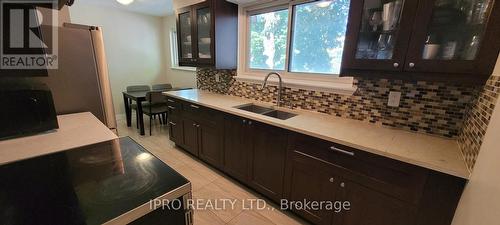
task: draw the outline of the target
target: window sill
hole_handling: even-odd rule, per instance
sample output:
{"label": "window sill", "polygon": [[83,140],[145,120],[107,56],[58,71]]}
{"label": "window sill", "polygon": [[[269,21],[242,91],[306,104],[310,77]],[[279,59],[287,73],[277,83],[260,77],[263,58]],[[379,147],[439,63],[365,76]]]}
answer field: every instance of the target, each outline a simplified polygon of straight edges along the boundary
{"label": "window sill", "polygon": [[194,72],[196,71],[196,67],[192,67],[180,66],[172,66],[171,69],[174,70],[189,71],[194,71]]}
{"label": "window sill", "polygon": [[[351,77],[336,78],[339,82],[331,81],[302,80],[284,77],[283,80],[283,86],[288,87],[294,89],[299,89],[331,93],[345,95],[353,95],[357,88],[354,84],[354,79]],[[249,75],[242,75],[238,74],[235,78],[238,82],[239,81],[257,84],[262,84],[265,78],[261,76]],[[268,84],[275,86],[277,86],[279,82],[278,77],[269,77]]]}

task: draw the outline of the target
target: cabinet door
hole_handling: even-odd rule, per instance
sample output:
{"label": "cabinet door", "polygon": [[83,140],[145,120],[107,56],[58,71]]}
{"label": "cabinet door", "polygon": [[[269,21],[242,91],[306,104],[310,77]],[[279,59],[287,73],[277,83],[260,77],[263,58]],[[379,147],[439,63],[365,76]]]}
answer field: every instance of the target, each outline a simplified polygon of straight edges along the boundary
{"label": "cabinet door", "polygon": [[476,75],[490,75],[494,67],[500,46],[500,42],[498,38],[500,35],[500,29],[498,25],[500,22],[500,4],[492,0],[470,0],[452,1],[430,0],[421,0],[419,4],[419,8],[417,16],[405,66],[406,71],[421,72],[458,73],[472,73]]}
{"label": "cabinet door", "polygon": [[183,121],[178,117],[180,116],[169,116],[168,120],[169,120],[168,124],[169,132],[169,139],[173,142],[179,145],[184,145],[184,136]]}
{"label": "cabinet door", "polygon": [[239,180],[246,183],[248,180],[249,165],[248,165],[251,147],[252,143],[251,141],[251,137],[248,132],[248,120],[238,117],[230,116],[225,117],[224,128],[224,171]]}
{"label": "cabinet door", "polygon": [[283,184],[286,149],[287,145],[287,134],[285,130],[260,123],[254,122],[251,126],[251,135],[253,138],[253,143],[250,161],[251,166],[250,181],[250,185],[266,196],[278,202],[279,202],[282,197],[283,191]]}
{"label": "cabinet door", "polygon": [[199,142],[198,135],[198,128],[199,124],[195,121],[189,118],[185,118],[183,119],[184,125],[184,148],[191,153],[196,156],[198,156],[198,146],[199,148],[198,140]]}
{"label": "cabinet door", "polygon": [[[287,199],[290,201],[304,201],[305,198],[308,201],[316,201],[320,202],[325,201],[334,201],[336,189],[338,186],[338,178],[334,176],[328,166],[318,160],[312,158],[299,153],[291,153],[293,154],[289,168],[289,174],[287,174]],[[330,225],[334,216],[334,212],[325,209],[321,210],[305,209],[301,210],[293,209],[292,210],[315,224],[322,225]]]}
{"label": "cabinet door", "polygon": [[181,66],[185,66],[194,65],[195,57],[194,51],[193,40],[195,39],[193,30],[192,25],[194,21],[193,18],[192,7],[186,7],[178,10],[177,13],[177,37],[179,64]]}
{"label": "cabinet door", "polygon": [[367,70],[402,71],[409,41],[418,1],[410,0],[366,0],[362,1],[351,1],[349,17],[342,63],[342,73],[347,73],[351,70]]}
{"label": "cabinet door", "polygon": [[415,223],[416,208],[410,204],[401,201],[376,191],[357,183],[345,180],[340,182],[339,194],[342,194],[341,201],[350,201],[350,210],[342,212],[342,216],[336,217],[333,224],[338,225],[411,225]]}
{"label": "cabinet door", "polygon": [[223,131],[218,127],[223,125],[221,124],[217,124],[200,122],[199,125],[199,157],[203,160],[215,167],[222,168],[223,156]]}
{"label": "cabinet door", "polygon": [[196,61],[198,65],[214,65],[214,40],[213,42],[214,34],[213,36],[214,28],[214,17],[212,11],[212,9],[210,5],[211,1],[207,1],[194,5],[193,7],[195,22],[195,33],[196,39],[194,42],[195,50],[194,50]]}

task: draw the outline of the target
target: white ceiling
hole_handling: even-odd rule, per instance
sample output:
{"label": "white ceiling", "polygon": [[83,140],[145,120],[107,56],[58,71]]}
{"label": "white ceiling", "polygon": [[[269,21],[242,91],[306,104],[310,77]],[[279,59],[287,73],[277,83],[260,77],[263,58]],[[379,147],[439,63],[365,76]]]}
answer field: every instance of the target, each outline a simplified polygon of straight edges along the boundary
{"label": "white ceiling", "polygon": [[168,15],[173,14],[173,7],[172,0],[134,0],[134,2],[128,5],[123,5],[119,3],[115,0],[76,0],[74,4],[85,4],[116,8],[133,12],[156,16],[164,16]]}
{"label": "white ceiling", "polygon": [[[105,7],[110,7],[144,14],[156,16],[163,16],[170,15],[174,13],[173,4],[173,0],[134,0],[134,2],[128,5],[123,5],[119,3],[115,0],[76,0],[75,4],[83,4],[95,5]],[[227,0],[233,2],[237,4],[246,4],[251,2],[255,2],[258,0]]]}

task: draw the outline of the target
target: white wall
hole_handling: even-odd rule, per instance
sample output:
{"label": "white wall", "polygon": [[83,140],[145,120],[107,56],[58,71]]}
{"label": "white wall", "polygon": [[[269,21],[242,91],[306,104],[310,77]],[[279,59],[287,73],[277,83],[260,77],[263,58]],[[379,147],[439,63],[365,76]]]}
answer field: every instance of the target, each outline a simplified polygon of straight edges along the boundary
{"label": "white wall", "polygon": [[71,19],[72,23],[101,26],[103,30],[107,58],[115,108],[117,114],[123,114],[124,110],[123,101],[121,93],[128,85],[143,84],[166,83],[170,83],[175,87],[196,87],[196,76],[194,71],[189,71],[172,69],[170,39],[170,30],[175,29],[176,25],[176,17],[172,15],[161,17],[140,14],[113,8],[105,8],[82,3],[82,1],[75,1],[75,3],[70,9]]}
{"label": "white wall", "polygon": [[[499,224],[500,200],[500,177],[499,173],[500,169],[500,145],[499,141],[500,133],[500,97],[497,101],[496,106],[485,136],[472,176],[463,194],[454,218],[453,225],[488,225]],[[500,77],[500,56],[497,61],[497,65],[493,74]]]}
{"label": "white wall", "polygon": [[177,87],[196,87],[196,73],[193,71],[189,71],[176,69],[172,69],[171,56],[170,35],[170,31],[176,29],[176,17],[177,16],[173,15],[163,17],[162,21],[164,46],[165,50],[165,58],[166,66],[165,68],[168,80]]}
{"label": "white wall", "polygon": [[82,4],[83,1],[75,1],[75,3],[70,9],[71,23],[102,26],[111,84],[115,109],[116,114],[124,114],[123,100],[121,92],[125,90],[128,85],[164,83],[168,83],[165,67],[165,51],[163,39],[162,18],[134,13],[117,9],[92,6],[87,4]]}

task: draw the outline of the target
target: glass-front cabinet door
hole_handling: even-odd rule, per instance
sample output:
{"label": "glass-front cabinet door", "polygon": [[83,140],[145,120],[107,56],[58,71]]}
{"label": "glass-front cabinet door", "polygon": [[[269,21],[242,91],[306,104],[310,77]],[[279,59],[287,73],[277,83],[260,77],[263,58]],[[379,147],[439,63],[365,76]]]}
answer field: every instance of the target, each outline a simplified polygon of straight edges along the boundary
{"label": "glass-front cabinet door", "polygon": [[366,0],[362,1],[351,1],[351,5],[349,21],[343,58],[343,68],[350,68],[376,70],[395,71],[401,71],[404,63],[408,43],[412,29],[414,16],[418,1],[410,0]]}
{"label": "glass-front cabinet door", "polygon": [[194,62],[195,55],[194,54],[194,48],[192,38],[193,40],[193,33],[191,23],[193,22],[192,17],[192,12],[190,8],[187,8],[179,10],[177,21],[177,26],[178,28],[177,33],[178,39],[177,37],[178,45],[179,63],[181,66],[188,65]]}
{"label": "glass-front cabinet door", "polygon": [[[405,66],[406,70],[418,72],[465,73],[471,73],[475,72],[480,73],[481,69],[488,67],[483,64],[490,54],[499,54],[497,53],[488,53],[488,46],[483,43],[498,43],[498,40],[491,42],[491,31],[500,29],[492,27],[499,25],[490,23],[491,14],[494,4],[494,0],[431,0],[421,1],[420,11],[417,14],[416,21],[421,28],[414,31],[411,41],[407,59]],[[489,31],[489,35],[487,32],[487,27]]]}
{"label": "glass-front cabinet door", "polygon": [[214,46],[212,38],[213,36],[213,23],[212,21],[213,17],[209,3],[210,2],[206,2],[195,5],[194,9],[196,17],[196,33],[197,39],[195,44],[196,48],[195,52],[197,55],[198,60],[198,64],[213,64],[213,59],[214,51],[213,53]]}

